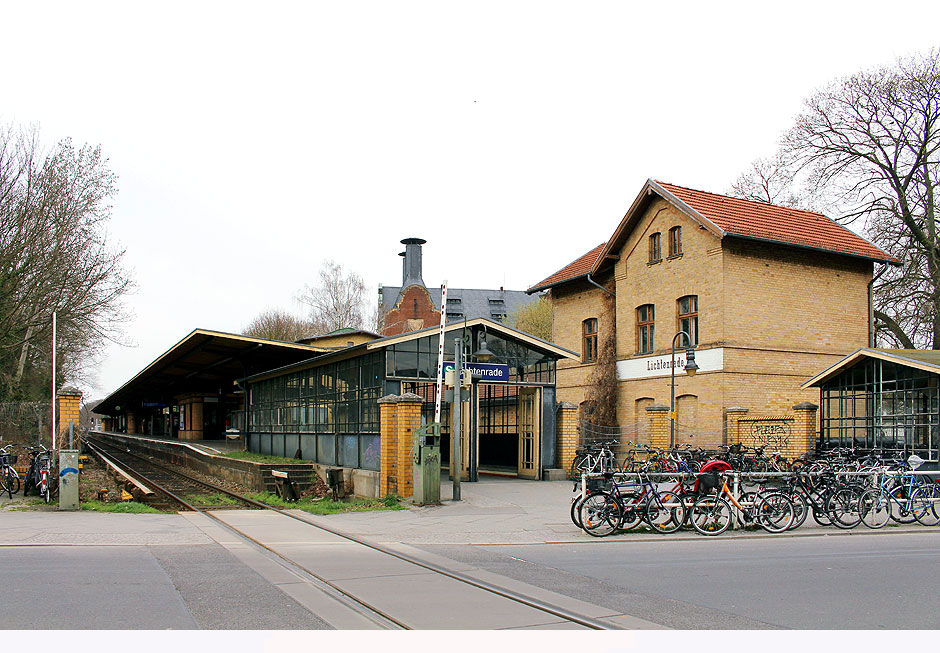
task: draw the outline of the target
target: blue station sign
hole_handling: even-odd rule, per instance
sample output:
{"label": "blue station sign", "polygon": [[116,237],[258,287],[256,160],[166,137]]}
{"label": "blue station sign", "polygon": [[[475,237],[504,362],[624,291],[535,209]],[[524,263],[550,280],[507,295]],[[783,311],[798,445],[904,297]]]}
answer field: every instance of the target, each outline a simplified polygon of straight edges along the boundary
{"label": "blue station sign", "polygon": [[[479,363],[464,363],[464,369],[469,369],[474,379],[490,382],[507,382],[509,378],[509,366],[505,364]],[[453,370],[455,365],[453,361],[444,361],[443,366],[445,373],[449,370]]]}

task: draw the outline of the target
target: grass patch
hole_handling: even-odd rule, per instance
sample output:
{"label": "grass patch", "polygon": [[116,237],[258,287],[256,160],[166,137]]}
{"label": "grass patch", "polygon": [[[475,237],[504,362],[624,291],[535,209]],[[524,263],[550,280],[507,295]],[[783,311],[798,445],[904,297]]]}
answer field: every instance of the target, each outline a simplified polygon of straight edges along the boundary
{"label": "grass patch", "polygon": [[207,506],[208,505],[234,505],[242,503],[230,496],[220,493],[214,493],[212,494],[204,494],[190,495],[186,497],[189,502],[195,505]]}
{"label": "grass patch", "polygon": [[303,460],[277,456],[266,455],[248,451],[235,451],[223,454],[222,457],[259,463],[268,464],[276,464],[280,463],[287,464],[298,464],[308,462]]}
{"label": "grass patch", "polygon": [[134,501],[115,503],[106,503],[95,500],[90,500],[85,502],[81,503],[81,509],[101,512],[131,514],[154,513],[160,513],[160,511],[148,505]]}
{"label": "grass patch", "polygon": [[261,492],[257,492],[247,495],[251,498],[265,504],[282,508],[293,508],[302,510],[311,514],[324,515],[353,512],[400,510],[406,510],[407,506],[403,505],[398,497],[390,495],[382,499],[370,499],[358,498],[347,501],[334,501],[325,498],[316,500],[307,499],[292,503],[285,501],[277,495]]}

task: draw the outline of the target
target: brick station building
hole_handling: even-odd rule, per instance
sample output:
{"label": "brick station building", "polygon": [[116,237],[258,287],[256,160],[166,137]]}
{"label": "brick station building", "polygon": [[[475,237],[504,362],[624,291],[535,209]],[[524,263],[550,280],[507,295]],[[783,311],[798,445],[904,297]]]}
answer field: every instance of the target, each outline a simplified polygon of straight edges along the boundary
{"label": "brick station building", "polygon": [[[708,447],[739,440],[750,445],[764,443],[793,456],[813,443],[816,427],[816,392],[799,387],[805,380],[857,349],[869,346],[871,336],[870,293],[874,264],[899,264],[896,259],[822,214],[718,195],[648,179],[609,239],[529,289],[529,293],[548,291],[554,309],[553,343],[582,354],[580,360],[560,360],[557,371],[557,399],[580,407],[582,418],[591,414],[587,393],[606,339],[613,335],[613,356],[607,364],[616,366],[618,435],[622,438],[667,445],[672,343],[679,330],[690,333],[700,371],[693,378],[684,374],[684,342],[677,341],[675,391],[677,411],[676,443]],[[564,466],[572,452],[560,452],[559,466]]]}

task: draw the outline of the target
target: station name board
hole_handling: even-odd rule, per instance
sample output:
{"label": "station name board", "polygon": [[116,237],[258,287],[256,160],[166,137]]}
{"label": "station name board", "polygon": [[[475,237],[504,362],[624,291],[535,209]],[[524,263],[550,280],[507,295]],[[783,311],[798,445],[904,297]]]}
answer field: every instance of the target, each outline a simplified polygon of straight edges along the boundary
{"label": "station name board", "polygon": [[[505,364],[477,363],[464,363],[464,369],[470,370],[474,379],[491,382],[507,382],[509,377],[509,366]],[[449,370],[454,370],[454,362],[448,361],[442,365],[445,373]]]}
{"label": "station name board", "polygon": [[[672,372],[672,358],[671,354],[617,361],[617,374],[619,380],[624,380],[670,376]],[[695,359],[700,372],[719,371],[723,369],[723,348],[695,350]],[[685,350],[675,352],[675,368],[676,374],[684,374],[686,362]]]}

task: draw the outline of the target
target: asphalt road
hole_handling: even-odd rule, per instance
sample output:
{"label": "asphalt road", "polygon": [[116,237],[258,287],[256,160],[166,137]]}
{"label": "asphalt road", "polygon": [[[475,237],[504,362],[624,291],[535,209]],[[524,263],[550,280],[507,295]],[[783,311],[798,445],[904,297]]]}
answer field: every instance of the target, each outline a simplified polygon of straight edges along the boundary
{"label": "asphalt road", "polygon": [[3,629],[105,629],[329,629],[326,624],[237,560],[224,547],[214,544],[181,546],[0,546],[0,587],[5,588],[1,612]]}
{"label": "asphalt road", "polygon": [[672,628],[695,629],[731,628],[842,629],[934,629],[940,627],[940,612],[936,608],[936,578],[940,576],[940,530],[893,534],[889,528],[873,535],[858,531],[840,535],[812,537],[772,537],[667,541],[651,537],[649,542],[619,542],[608,540],[579,544],[503,545],[487,546],[427,545],[420,548],[573,597],[599,604]]}

